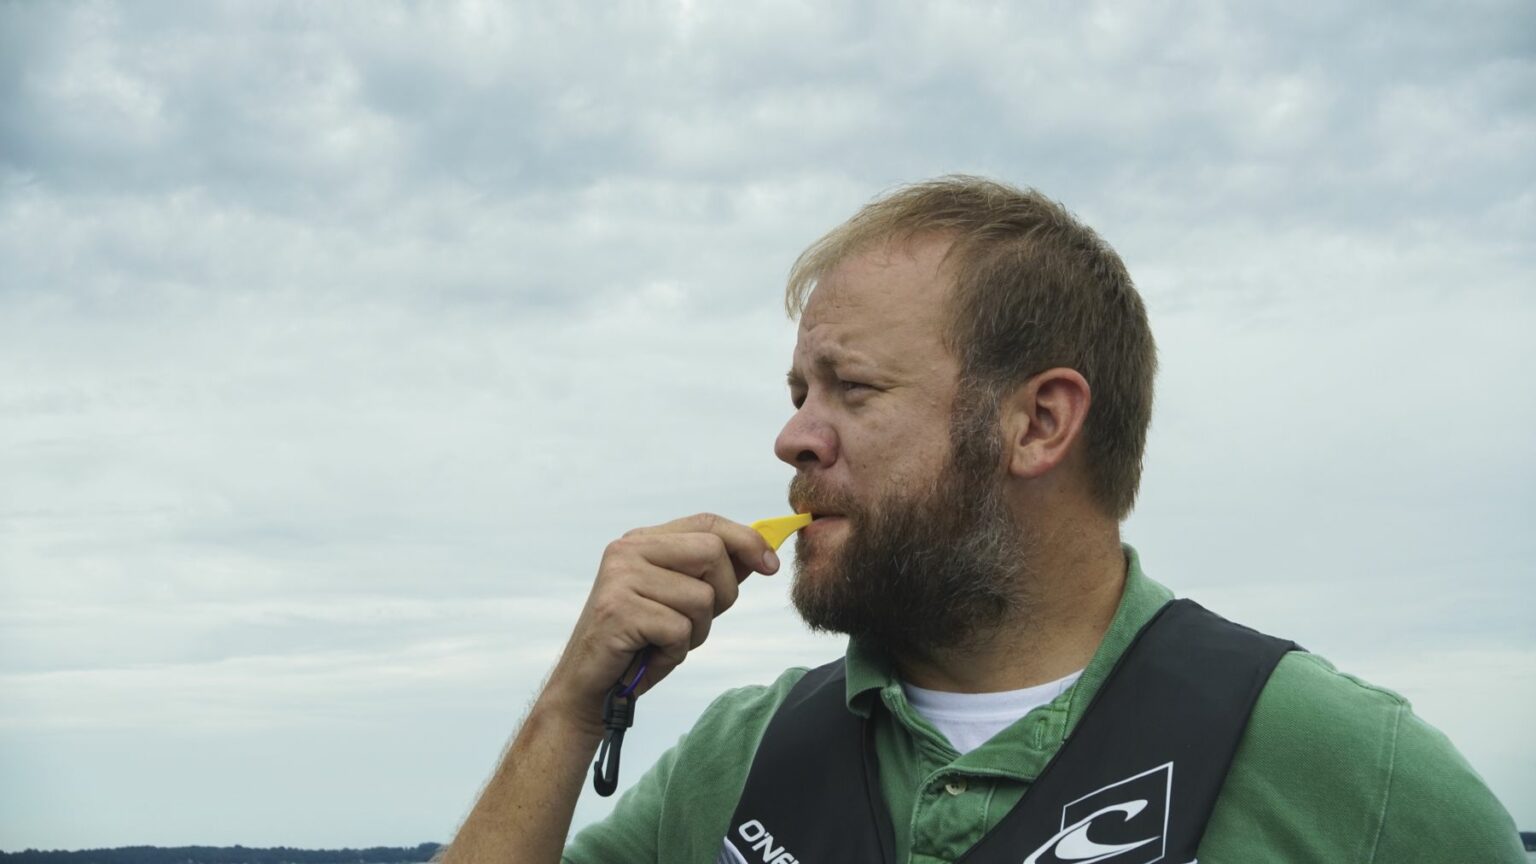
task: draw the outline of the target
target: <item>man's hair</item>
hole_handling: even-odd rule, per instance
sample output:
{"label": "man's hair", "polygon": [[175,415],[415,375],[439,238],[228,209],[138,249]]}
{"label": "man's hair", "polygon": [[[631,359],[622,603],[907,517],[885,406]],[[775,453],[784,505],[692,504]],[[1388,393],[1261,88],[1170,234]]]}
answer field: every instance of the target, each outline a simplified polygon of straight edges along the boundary
{"label": "man's hair", "polygon": [[905,186],[874,201],[806,249],[792,266],[786,291],[786,308],[792,318],[800,316],[818,280],[841,262],[884,241],[903,244],[923,235],[953,239],[943,265],[955,278],[955,292],[949,304],[945,343],[961,363],[961,393],[983,394],[994,403],[1035,374],[1055,367],[1076,369],[1088,381],[1093,396],[1083,432],[1088,486],[1095,502],[1111,517],[1122,521],[1135,503],[1152,406],[1156,351],[1143,303],[1121,259],[1094,231],[1075,219],[1065,208],[1032,189],[1020,189],[984,178],[956,175]]}

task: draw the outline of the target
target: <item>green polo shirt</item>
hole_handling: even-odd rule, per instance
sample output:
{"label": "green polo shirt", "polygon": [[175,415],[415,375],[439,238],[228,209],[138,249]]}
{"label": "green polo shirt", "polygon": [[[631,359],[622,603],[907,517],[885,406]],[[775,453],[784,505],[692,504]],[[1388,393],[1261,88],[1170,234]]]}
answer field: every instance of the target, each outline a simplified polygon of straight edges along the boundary
{"label": "green polo shirt", "polygon": [[[1525,862],[1523,848],[1510,816],[1443,734],[1416,717],[1404,697],[1342,673],[1315,654],[1294,652],[1284,657],[1258,700],[1201,844],[1198,858],[1207,864],[1393,862]],[[1075,685],[966,755],[959,755],[941,734],[911,708],[887,659],[853,640],[847,652],[847,702],[850,712],[873,718],[881,783],[895,833],[897,861],[924,864],[953,861],[995,826],[1021,798],[1083,714],[1131,639],[1173,593],[1143,574],[1136,552],[1127,545],[1127,581],[1117,613],[1092,659]],[[622,796],[608,818],[581,831],[567,847],[563,860],[572,864],[639,862],[713,864],[743,787],[757,746],[772,715],[806,668],[787,669],[773,684],[730,690],[715,700],[689,732]]]}

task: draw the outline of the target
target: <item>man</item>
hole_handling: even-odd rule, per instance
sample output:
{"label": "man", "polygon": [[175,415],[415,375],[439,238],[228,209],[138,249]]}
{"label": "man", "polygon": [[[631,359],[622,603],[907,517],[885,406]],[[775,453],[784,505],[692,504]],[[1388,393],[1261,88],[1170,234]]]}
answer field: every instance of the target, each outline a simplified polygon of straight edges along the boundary
{"label": "man", "polygon": [[[1155,350],[1143,305],[1117,255],[1091,231],[1042,195],[963,176],[908,187],[870,205],[810,248],[793,267],[787,298],[800,327],[788,383],[796,412],[777,438],[776,455],[794,468],[791,505],[818,518],[797,537],[794,605],[812,628],[850,634],[847,657],[818,670],[790,669],[771,685],[730,691],[619,802],[609,819],[577,835],[563,855],[570,862],[1074,861],[1137,864],[1154,861],[1275,862],[1523,861],[1511,819],[1449,743],[1395,695],[1336,672],[1325,660],[1205,613],[1149,579],[1117,530],[1136,496],[1151,405]],[[750,572],[775,573],[779,562],[752,529],[706,514],[631,532],[609,546],[567,648],[501,764],[446,855],[447,862],[555,862],[601,737],[604,696],[650,645],[642,695],[699,646]]]}

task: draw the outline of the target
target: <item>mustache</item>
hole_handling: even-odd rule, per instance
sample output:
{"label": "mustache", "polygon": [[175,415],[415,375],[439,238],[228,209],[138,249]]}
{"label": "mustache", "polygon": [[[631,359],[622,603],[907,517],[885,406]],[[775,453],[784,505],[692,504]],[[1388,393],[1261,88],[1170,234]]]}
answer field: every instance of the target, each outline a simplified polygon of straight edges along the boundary
{"label": "mustache", "polygon": [[789,483],[788,500],[790,505],[797,513],[832,514],[852,516],[857,512],[857,508],[851,496],[833,489],[818,479],[806,474],[797,474]]}

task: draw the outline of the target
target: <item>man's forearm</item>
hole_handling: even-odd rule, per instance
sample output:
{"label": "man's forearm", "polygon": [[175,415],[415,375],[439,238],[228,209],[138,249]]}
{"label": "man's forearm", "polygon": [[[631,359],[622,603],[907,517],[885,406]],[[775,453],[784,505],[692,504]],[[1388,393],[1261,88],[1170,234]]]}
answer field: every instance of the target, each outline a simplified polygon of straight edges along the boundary
{"label": "man's forearm", "polygon": [[[766,539],[752,528],[707,513],[631,532],[607,546],[592,591],[560,659],[528,717],[446,853],[438,859],[446,864],[558,864],[580,791],[603,734],[603,700],[615,681],[628,673],[637,698],[666,677],[706,637],[711,620],[735,603],[741,582],[752,572],[775,573],[780,565]],[[648,652],[643,670],[628,672],[640,651]]]}
{"label": "man's forearm", "polygon": [[575,806],[600,739],[600,731],[567,722],[541,701],[535,705],[441,861],[450,864],[558,864]]}

